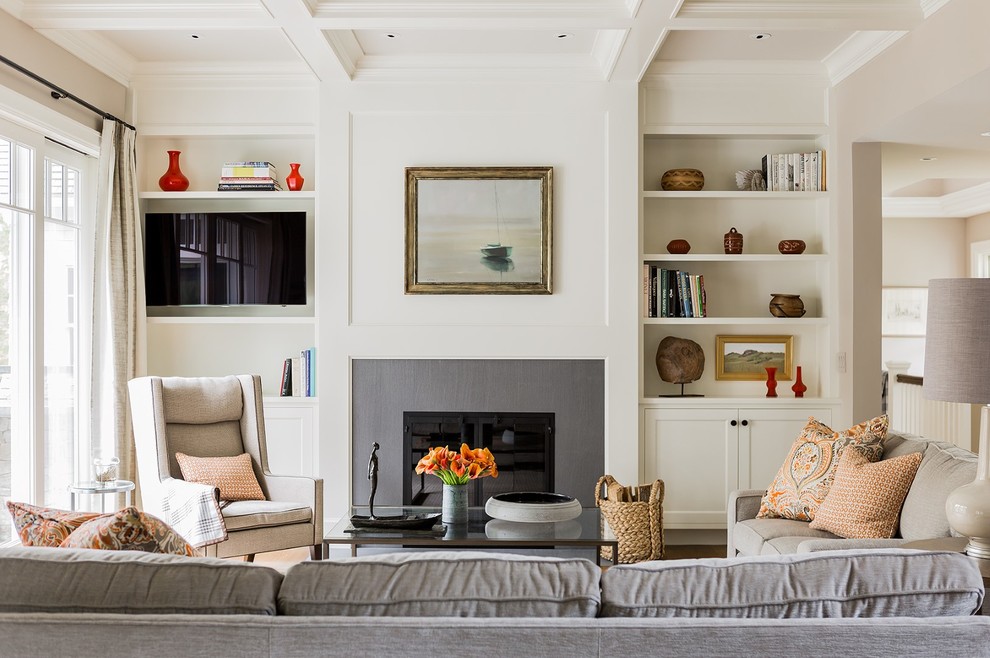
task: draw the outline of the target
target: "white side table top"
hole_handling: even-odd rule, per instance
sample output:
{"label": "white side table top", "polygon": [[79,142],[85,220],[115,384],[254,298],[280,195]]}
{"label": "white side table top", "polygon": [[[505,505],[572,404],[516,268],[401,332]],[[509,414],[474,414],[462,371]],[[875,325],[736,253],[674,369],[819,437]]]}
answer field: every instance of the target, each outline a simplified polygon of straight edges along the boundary
{"label": "white side table top", "polygon": [[127,480],[116,480],[108,482],[97,482],[93,481],[77,482],[68,486],[69,491],[73,493],[90,494],[100,494],[119,493],[131,491],[135,488],[135,483]]}

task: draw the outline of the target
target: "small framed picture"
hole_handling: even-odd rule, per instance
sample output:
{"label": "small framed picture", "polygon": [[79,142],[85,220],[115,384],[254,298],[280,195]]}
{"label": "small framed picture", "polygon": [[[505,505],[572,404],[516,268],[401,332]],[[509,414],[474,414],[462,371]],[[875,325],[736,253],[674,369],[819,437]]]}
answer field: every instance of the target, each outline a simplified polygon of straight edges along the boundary
{"label": "small framed picture", "polygon": [[776,380],[790,380],[792,376],[793,336],[787,335],[718,335],[716,339],[716,380],[761,381],[767,378],[766,367],[777,367]]}
{"label": "small framed picture", "polygon": [[406,225],[405,290],[406,294],[550,294],[552,290],[552,166],[534,167],[411,167],[406,169]]}
{"label": "small framed picture", "polygon": [[881,332],[883,336],[925,336],[926,329],[928,289],[924,287],[884,287],[882,291],[882,321]]}

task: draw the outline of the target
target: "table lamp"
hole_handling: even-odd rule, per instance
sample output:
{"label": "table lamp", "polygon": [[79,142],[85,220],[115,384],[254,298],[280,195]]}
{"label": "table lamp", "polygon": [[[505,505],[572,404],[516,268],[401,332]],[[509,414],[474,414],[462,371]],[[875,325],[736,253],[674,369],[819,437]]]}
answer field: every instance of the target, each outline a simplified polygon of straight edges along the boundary
{"label": "table lamp", "polygon": [[981,278],[961,279],[934,279],[929,282],[923,394],[926,399],[981,405],[978,464],[976,481],[953,490],[947,499],[946,512],[950,528],[970,539],[965,552],[972,557],[990,558],[990,480],[988,474],[990,463],[990,442],[987,437],[990,420],[990,338],[990,279]]}

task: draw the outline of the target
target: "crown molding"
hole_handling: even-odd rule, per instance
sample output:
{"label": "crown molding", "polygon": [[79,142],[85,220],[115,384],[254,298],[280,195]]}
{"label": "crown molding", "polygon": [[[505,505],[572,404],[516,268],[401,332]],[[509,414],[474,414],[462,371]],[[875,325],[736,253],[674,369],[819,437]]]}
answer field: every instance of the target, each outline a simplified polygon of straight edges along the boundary
{"label": "crown molding", "polygon": [[117,2],[83,3],[57,1],[36,0],[25,5],[20,19],[35,29],[87,30],[118,29],[219,29],[274,27],[272,16],[265,7],[256,0],[243,0],[239,2],[179,2],[164,4],[158,1],[140,2]]}
{"label": "crown molding", "polygon": [[591,52],[592,57],[598,64],[603,80],[610,80],[629,33],[629,30],[598,30]]}
{"label": "crown molding", "polygon": [[510,81],[528,82],[587,81],[601,82],[603,78],[600,68],[595,61],[588,56],[485,56],[421,56],[417,57],[363,56],[353,77],[353,81],[370,82],[389,82],[430,81],[447,82]]}
{"label": "crown molding", "polygon": [[832,84],[837,84],[866,64],[892,45],[907,33],[906,31],[889,31],[885,32],[858,32],[854,34],[825,58],[823,62],[828,72]]}
{"label": "crown molding", "polygon": [[22,20],[22,16],[25,6],[23,0],[0,0],[0,9],[11,15],[18,20]]}
{"label": "crown molding", "polygon": [[645,83],[672,78],[694,78],[708,85],[711,79],[724,78],[730,81],[742,78],[757,78],[794,77],[800,79],[816,79],[820,82],[828,80],[827,71],[821,63],[812,61],[783,61],[775,62],[743,60],[730,60],[681,61],[662,60],[651,65],[641,80]]}
{"label": "crown molding", "polygon": [[249,65],[226,63],[206,63],[143,62],[136,65],[131,85],[135,88],[200,88],[204,87],[251,88],[282,88],[315,87],[316,79],[310,68],[300,61],[283,62],[257,62]]}
{"label": "crown molding", "polygon": [[801,27],[823,29],[883,30],[911,29],[919,24],[924,17],[916,0],[827,0],[686,0],[676,14],[679,28],[681,21],[690,22],[701,21],[710,24],[717,19],[721,27],[761,27],[767,29],[778,27]]}
{"label": "crown molding", "polygon": [[67,51],[78,59],[126,87],[130,84],[137,62],[131,55],[100,35],[94,33],[57,30],[42,29],[36,31]]}
{"label": "crown molding", "polygon": [[349,78],[353,79],[364,53],[352,30],[327,30],[322,32],[331,50],[345,73]]}
{"label": "crown molding", "polygon": [[990,212],[990,183],[984,183],[938,197],[882,197],[883,218],[966,218]]}

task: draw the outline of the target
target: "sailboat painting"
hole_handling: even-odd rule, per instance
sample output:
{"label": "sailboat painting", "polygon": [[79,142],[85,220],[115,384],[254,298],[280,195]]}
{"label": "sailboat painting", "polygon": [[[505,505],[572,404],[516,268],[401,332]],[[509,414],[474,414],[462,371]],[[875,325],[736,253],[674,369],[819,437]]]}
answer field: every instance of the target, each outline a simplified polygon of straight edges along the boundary
{"label": "sailboat painting", "polygon": [[406,291],[410,293],[511,294],[550,293],[551,167],[484,168],[407,168]]}

